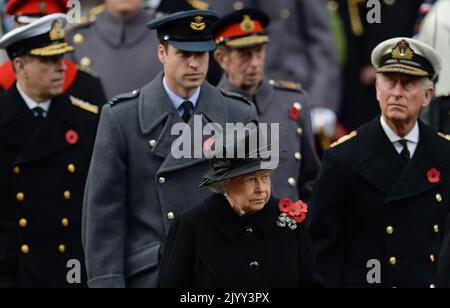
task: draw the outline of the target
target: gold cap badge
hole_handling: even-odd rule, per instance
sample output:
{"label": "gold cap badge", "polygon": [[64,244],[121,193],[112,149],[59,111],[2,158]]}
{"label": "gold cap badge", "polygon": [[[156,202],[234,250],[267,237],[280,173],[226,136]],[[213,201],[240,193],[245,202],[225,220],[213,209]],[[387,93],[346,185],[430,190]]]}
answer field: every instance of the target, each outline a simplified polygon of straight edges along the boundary
{"label": "gold cap badge", "polygon": [[205,19],[201,16],[198,16],[194,18],[194,22],[191,22],[191,28],[195,31],[201,31],[205,30],[206,26],[207,25],[203,22],[204,20]]}
{"label": "gold cap badge", "polygon": [[249,15],[244,15],[244,19],[240,25],[241,30],[245,33],[249,33],[253,32],[255,28],[255,24],[253,20],[252,21]]}
{"label": "gold cap badge", "polygon": [[65,38],[65,34],[64,29],[59,21],[55,21],[52,26],[50,33],[50,40],[53,41],[63,40]]}
{"label": "gold cap badge", "polygon": [[415,52],[411,49],[409,43],[405,40],[401,40],[403,41],[399,42],[392,52],[392,56],[394,59],[403,60],[412,60],[414,57]]}

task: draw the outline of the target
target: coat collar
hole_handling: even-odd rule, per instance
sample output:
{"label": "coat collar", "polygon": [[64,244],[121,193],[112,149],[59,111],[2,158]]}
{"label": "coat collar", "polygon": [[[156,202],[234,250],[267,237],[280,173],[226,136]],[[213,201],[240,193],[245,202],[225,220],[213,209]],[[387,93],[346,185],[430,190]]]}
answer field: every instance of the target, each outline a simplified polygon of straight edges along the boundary
{"label": "coat collar", "polygon": [[153,17],[143,10],[140,11],[132,17],[125,19],[118,18],[113,16],[106,10],[98,15],[94,26],[100,37],[111,46],[117,48],[123,46],[128,48],[138,44],[146,36],[151,35],[145,25]]}
{"label": "coat collar", "polygon": [[420,135],[421,137],[415,155],[409,163],[405,164],[384,132],[381,126],[379,118],[377,118],[358,130],[357,155],[357,162],[354,169],[385,194],[387,203],[416,196],[435,187],[437,184],[433,184],[428,181],[427,172],[433,168],[437,168],[441,173],[441,182],[447,180],[448,176],[447,168],[445,165],[445,159],[439,151],[438,137],[427,127],[423,123],[419,122]]}
{"label": "coat collar", "polygon": [[218,229],[230,240],[236,238],[239,233],[244,231],[246,227],[256,228],[263,237],[269,237],[274,231],[279,214],[278,211],[278,201],[272,198],[269,201],[263,209],[252,216],[244,219],[238,216],[233,210],[229,204],[228,200],[222,194],[215,194],[205,201],[205,208],[206,212]]}
{"label": "coat collar", "polygon": [[4,115],[0,121],[0,139],[20,149],[20,153],[15,163],[18,164],[34,161],[48,156],[67,148],[76,145],[70,145],[66,138],[66,133],[70,130],[77,132],[78,121],[74,118],[68,96],[64,95],[59,96],[53,99],[47,116],[41,126],[37,128],[34,116],[28,108],[19,93],[16,86],[12,86],[4,95]]}
{"label": "coat collar", "polygon": [[[142,134],[151,137],[156,140],[156,145],[153,149],[153,153],[158,156],[166,159],[160,168],[160,172],[168,172],[191,166],[202,162],[207,159],[176,159],[171,154],[171,148],[173,143],[178,137],[171,134],[172,129],[175,124],[179,124],[183,122],[177,111],[171,102],[163,86],[163,74],[160,74],[148,85],[142,89],[139,99],[139,121]],[[226,104],[223,97],[217,89],[205,81],[202,86],[200,96],[191,121],[185,126],[194,132],[194,115],[203,115],[203,121],[201,129],[208,123],[218,123],[224,127],[228,118]],[[205,141],[210,136],[203,136],[201,142]],[[159,136],[155,136],[156,132]]]}
{"label": "coat collar", "polygon": [[230,92],[234,92],[239,94],[245,97],[249,100],[255,103],[259,114],[263,114],[267,109],[273,100],[272,98],[274,93],[274,88],[272,87],[267,79],[264,79],[262,83],[255,94],[256,95],[252,95],[245,90],[238,87],[232,84],[224,73],[218,87]]}

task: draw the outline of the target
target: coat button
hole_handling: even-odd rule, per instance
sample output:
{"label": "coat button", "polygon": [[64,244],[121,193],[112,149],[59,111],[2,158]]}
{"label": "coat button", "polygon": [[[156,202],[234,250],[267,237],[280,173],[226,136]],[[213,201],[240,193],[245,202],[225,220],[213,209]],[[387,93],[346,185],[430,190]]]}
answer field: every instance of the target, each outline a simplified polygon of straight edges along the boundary
{"label": "coat button", "polygon": [[25,219],[23,218],[19,220],[19,226],[22,228],[26,228],[28,225],[28,221]]}
{"label": "coat button", "polygon": [[72,174],[76,172],[76,168],[74,164],[69,164],[67,167],[68,172]]}
{"label": "coat button", "polygon": [[295,152],[295,158],[297,161],[301,161],[302,160],[302,156],[301,153],[297,152],[296,154]]}
{"label": "coat button", "polygon": [[173,212],[169,212],[167,215],[168,220],[174,220],[175,218],[175,214]]}
{"label": "coat button", "polygon": [[71,192],[67,190],[67,191],[64,192],[64,199],[69,200],[71,199]]}
{"label": "coat button", "polygon": [[19,166],[15,166],[13,169],[13,173],[16,175],[19,175],[21,171],[20,167]]}
{"label": "coat button", "polygon": [[436,224],[433,228],[433,230],[435,233],[439,233],[439,226],[437,225]]}
{"label": "coat button", "polygon": [[245,235],[247,236],[251,236],[253,233],[253,229],[251,227],[247,226],[246,228],[245,226]]}
{"label": "coat button", "polygon": [[287,9],[283,9],[282,11],[281,9],[280,15],[282,19],[287,19],[289,18],[291,14],[289,10]]}
{"label": "coat button", "polygon": [[389,264],[393,266],[395,266],[397,263],[397,259],[395,257],[391,257],[389,260]]}
{"label": "coat button", "polygon": [[294,178],[292,178],[292,177],[288,179],[288,182],[289,186],[294,187],[296,186],[297,182]]}
{"label": "coat button", "polygon": [[61,221],[61,225],[65,228],[67,228],[69,225],[69,219],[65,218],[64,217]]}
{"label": "coat button", "polygon": [[436,200],[438,203],[442,203],[443,199],[442,195],[441,194],[437,194],[436,196]]}
{"label": "coat button", "polygon": [[73,42],[77,45],[79,45],[83,44],[85,39],[84,40],[84,36],[81,33],[77,33],[73,38]]}
{"label": "coat button", "polygon": [[436,261],[436,259],[434,255],[430,255],[430,259],[431,263],[435,263]]}
{"label": "coat button", "polygon": [[436,289],[436,285],[435,284],[431,284],[430,287],[430,289]]}
{"label": "coat button", "polygon": [[254,261],[250,263],[250,268],[252,271],[256,271],[258,270],[260,266],[258,262],[256,261]]}
{"label": "coat button", "polygon": [[389,235],[393,235],[394,233],[394,228],[392,226],[388,226],[386,229],[386,233]]}
{"label": "coat button", "polygon": [[16,199],[18,202],[23,202],[25,199],[25,197],[24,193],[20,192],[18,194],[17,192]]}
{"label": "coat button", "polygon": [[154,140],[150,140],[149,143],[150,147],[153,148],[156,146],[156,141]]}
{"label": "coat button", "polygon": [[91,59],[88,57],[83,57],[80,61],[80,65],[84,68],[90,68],[92,63]]}
{"label": "coat button", "polygon": [[239,11],[237,10],[241,10],[245,7],[244,6],[243,2],[239,1],[238,1],[234,3],[233,6],[234,10]]}
{"label": "coat button", "polygon": [[166,183],[166,179],[164,177],[160,177],[159,179],[159,183],[161,184],[165,184]]}
{"label": "coat button", "polygon": [[58,247],[58,251],[62,254],[64,254],[66,251],[66,246],[64,245],[59,245]]}
{"label": "coat button", "polygon": [[298,129],[297,127],[297,134],[300,136],[302,136],[303,132],[303,129],[299,127]]}
{"label": "coat button", "polygon": [[22,245],[20,251],[21,249],[22,254],[28,254],[30,251],[30,249],[28,245]]}

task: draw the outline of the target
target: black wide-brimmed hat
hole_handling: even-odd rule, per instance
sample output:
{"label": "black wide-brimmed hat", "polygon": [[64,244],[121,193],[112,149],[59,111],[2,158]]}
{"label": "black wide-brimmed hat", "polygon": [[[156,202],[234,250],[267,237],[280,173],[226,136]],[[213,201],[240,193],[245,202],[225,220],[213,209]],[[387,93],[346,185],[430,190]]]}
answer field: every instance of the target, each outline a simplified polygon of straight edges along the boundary
{"label": "black wide-brimmed hat", "polygon": [[[205,146],[210,148],[206,151],[205,155],[210,158],[210,162],[211,168],[204,176],[200,187],[207,186],[216,183],[262,170],[275,170],[282,161],[279,151],[274,152],[278,147],[278,140],[272,140],[269,142],[268,137],[272,134],[268,132],[263,133],[260,126],[255,124],[253,128],[248,130],[243,133],[236,133],[236,131],[226,132],[219,138],[213,137],[205,142]],[[223,141],[224,147],[219,145],[215,148],[217,139],[230,140],[230,134],[233,134],[233,140],[227,143]]]}

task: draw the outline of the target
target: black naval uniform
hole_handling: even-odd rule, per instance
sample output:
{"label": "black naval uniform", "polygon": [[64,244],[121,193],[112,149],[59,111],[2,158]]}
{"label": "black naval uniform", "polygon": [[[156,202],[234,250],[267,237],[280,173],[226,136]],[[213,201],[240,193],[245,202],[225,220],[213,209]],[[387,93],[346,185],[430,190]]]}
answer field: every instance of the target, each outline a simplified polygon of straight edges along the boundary
{"label": "black naval uniform", "polygon": [[[0,95],[0,184],[1,188],[0,199],[0,287],[84,287],[86,279],[81,242],[81,214],[83,193],[98,123],[98,116],[96,106],[85,104],[66,95],[58,96],[52,100],[48,114],[40,125],[34,113],[28,108],[15,85]],[[69,285],[65,279],[69,269],[65,267],[71,258],[81,261],[82,284]]]}
{"label": "black naval uniform", "polygon": [[[280,126],[280,150],[285,152],[281,155],[287,160],[277,168],[272,176],[273,191],[274,197],[284,198],[308,200],[311,194],[314,182],[320,169],[320,163],[315,148],[311,124],[310,109],[305,92],[301,88],[299,84],[288,82],[269,80],[264,80],[254,96],[245,91],[231,84],[229,80],[224,76],[221,81],[218,87],[228,91],[239,93],[255,103],[258,113],[258,117],[261,123],[278,123]],[[291,118],[291,113],[296,107],[301,109],[298,113],[298,118]]]}
{"label": "black naval uniform", "polygon": [[[450,142],[420,122],[420,140],[413,158],[406,164],[382,129],[379,118],[361,127],[357,132],[346,137],[337,145],[325,154],[321,171],[310,204],[310,230],[315,250],[318,269],[328,287],[417,287],[421,288],[436,287],[437,263],[443,240],[445,221],[449,211],[450,189],[449,173],[450,159]],[[370,260],[378,260],[381,264],[381,284],[369,284],[367,279],[370,269],[367,265]],[[435,169],[440,173],[434,175],[435,183],[430,182],[429,171]]]}
{"label": "black naval uniform", "polygon": [[172,226],[167,242],[167,246],[162,261],[159,283],[159,287],[166,288],[278,288],[319,287],[321,283],[316,274],[312,250],[309,236],[306,226],[306,222],[300,224],[296,230],[278,227],[276,221],[281,213],[278,208],[279,200],[271,199],[263,210],[245,219],[241,219],[233,210],[224,196],[216,193],[200,205],[178,219]]}

